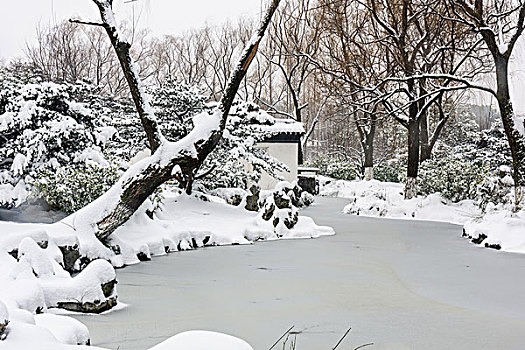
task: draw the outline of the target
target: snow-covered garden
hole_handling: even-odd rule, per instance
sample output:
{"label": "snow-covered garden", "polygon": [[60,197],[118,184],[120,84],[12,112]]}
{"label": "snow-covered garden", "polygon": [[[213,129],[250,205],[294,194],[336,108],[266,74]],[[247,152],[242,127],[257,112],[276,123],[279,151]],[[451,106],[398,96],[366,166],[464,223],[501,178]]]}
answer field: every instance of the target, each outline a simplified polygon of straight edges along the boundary
{"label": "snow-covered garden", "polygon": [[[460,225],[465,249],[487,248],[485,254],[525,253],[525,106],[518,76],[524,55],[525,5],[522,1],[430,1],[254,0],[257,15],[215,25],[204,22],[202,27],[177,33],[151,33],[141,16],[153,8],[149,1],[82,0],[90,5],[91,14],[68,12],[61,21],[39,26],[21,56],[0,57],[0,348],[8,350],[31,349],[103,349],[77,315],[110,315],[127,309],[126,298],[120,296],[118,270],[169,254],[217,246],[250,246],[264,241],[309,242],[320,245],[325,254],[293,268],[317,269],[325,258],[339,275],[349,249],[361,249],[361,242],[351,240],[344,219],[360,227],[355,217],[405,220],[400,225],[410,225],[413,219]],[[368,280],[373,275],[408,300],[404,308],[426,304],[411,297],[428,282],[413,283],[412,270],[399,268],[392,257],[374,255],[384,247],[372,238],[362,251],[374,246],[370,266],[354,262],[357,288],[371,284],[370,294],[382,290]],[[248,342],[223,333],[191,329],[163,340],[149,350],[252,349]],[[288,329],[271,348],[296,349],[297,336],[315,326],[305,324],[301,330]],[[338,198],[344,206],[327,216],[314,196]],[[346,292],[327,288],[341,304],[318,301],[322,308],[346,310]],[[440,232],[431,232],[444,246],[447,228],[439,225]],[[14,4],[3,4],[0,13],[19,12]],[[307,301],[312,285],[306,281],[300,295]],[[389,296],[381,295],[381,307],[388,311]],[[321,226],[304,212],[338,228]],[[333,349],[337,349],[350,331],[349,327]],[[401,339],[398,344],[411,344],[411,339]],[[249,3],[239,0],[239,9]],[[355,349],[374,345],[366,342]]]}

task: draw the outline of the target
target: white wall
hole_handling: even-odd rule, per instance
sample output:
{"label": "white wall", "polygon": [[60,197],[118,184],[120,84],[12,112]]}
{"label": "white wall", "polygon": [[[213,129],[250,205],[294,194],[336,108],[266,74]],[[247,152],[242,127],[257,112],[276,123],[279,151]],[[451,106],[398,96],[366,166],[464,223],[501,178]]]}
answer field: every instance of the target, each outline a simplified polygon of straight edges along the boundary
{"label": "white wall", "polygon": [[[297,180],[298,154],[298,143],[268,143],[264,142],[256,145],[257,148],[263,149],[271,155],[286,165],[290,170],[290,172],[278,172],[285,180],[291,182]],[[273,189],[279,181],[270,176],[265,172],[263,172],[259,184],[262,189]]]}

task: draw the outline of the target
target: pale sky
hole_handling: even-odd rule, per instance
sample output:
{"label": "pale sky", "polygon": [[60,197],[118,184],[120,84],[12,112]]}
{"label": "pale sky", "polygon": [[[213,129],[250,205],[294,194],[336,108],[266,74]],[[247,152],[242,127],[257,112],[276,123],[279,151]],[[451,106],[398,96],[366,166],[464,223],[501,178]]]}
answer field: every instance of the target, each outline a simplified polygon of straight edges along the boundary
{"label": "pale sky", "polygon": [[[134,3],[125,3],[130,0],[114,0],[114,8],[118,19],[126,19],[131,21],[134,8],[136,17],[141,12],[140,23],[141,27],[149,27],[154,35],[173,34],[181,33],[188,29],[202,26],[207,22],[213,24],[223,23],[229,19],[234,20],[242,16],[258,18],[260,12],[261,0],[139,0]],[[95,20],[99,18],[96,6],[91,0],[0,0],[0,57],[11,58],[22,56],[26,41],[34,40],[37,23],[51,24],[74,17],[78,18]]]}

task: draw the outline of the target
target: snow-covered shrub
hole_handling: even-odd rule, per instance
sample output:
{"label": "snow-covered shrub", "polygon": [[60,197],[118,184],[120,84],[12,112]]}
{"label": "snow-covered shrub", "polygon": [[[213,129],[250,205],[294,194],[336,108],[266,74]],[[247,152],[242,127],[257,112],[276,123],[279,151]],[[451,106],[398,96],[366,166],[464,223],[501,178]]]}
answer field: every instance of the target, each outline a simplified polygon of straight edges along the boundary
{"label": "snow-covered shrub", "polygon": [[419,188],[420,192],[426,195],[438,192],[444,197],[454,202],[458,202],[465,199],[475,199],[477,195],[477,188],[487,175],[486,168],[474,162],[453,157],[448,157],[436,159],[428,160],[422,163],[420,169],[420,175]]}
{"label": "snow-covered shrub", "polygon": [[389,161],[375,166],[374,167],[374,179],[385,182],[393,182],[397,183],[404,182],[406,178],[406,160],[397,159],[393,159]]}
{"label": "snow-covered shrub", "polygon": [[8,207],[19,204],[24,201],[27,194],[26,184],[32,173],[43,167],[56,168],[74,163],[93,163],[105,166],[109,165],[102,152],[106,141],[114,134],[114,129],[107,126],[99,116],[99,112],[82,102],[94,95],[94,88],[85,84],[58,84],[40,81],[19,72],[0,68],[0,206]]}
{"label": "snow-covered shrub", "polygon": [[514,184],[510,167],[503,165],[498,168],[497,174],[491,176],[487,176],[478,186],[478,194],[480,207],[485,211],[491,202],[494,205],[502,204],[504,205],[513,203],[512,195],[512,191]]}
{"label": "snow-covered shrub", "polygon": [[358,176],[358,171],[355,165],[349,161],[336,159],[331,157],[327,157],[321,156],[309,162],[308,165],[314,167],[319,168],[321,174],[330,177],[337,179],[348,180],[355,180]]}
{"label": "snow-covered shrub", "polygon": [[[207,190],[219,187],[237,187],[247,190],[250,184],[258,182],[263,171],[276,179],[280,179],[279,172],[289,170],[285,165],[262,149],[256,147],[256,144],[273,135],[266,131],[264,126],[272,125],[276,123],[275,119],[255,104],[243,101],[235,101],[231,107],[223,137],[215,149],[205,161],[200,172],[201,173],[210,171],[208,175],[199,180],[198,183]],[[211,104],[206,108],[211,108]]]}
{"label": "snow-covered shrub", "polygon": [[192,117],[206,109],[206,97],[203,92],[197,87],[173,80],[168,80],[162,83],[160,87],[148,90],[151,95],[151,104],[155,110],[155,114],[160,122],[163,133],[170,141],[176,141],[187,135],[193,127],[193,122]]}
{"label": "snow-covered shrub", "polygon": [[454,201],[465,199],[473,199],[478,201],[484,210],[489,202],[495,205],[509,203],[511,199],[512,186],[511,169],[512,161],[505,134],[500,121],[496,121],[490,128],[479,132],[476,124],[472,120],[463,123],[459,123],[456,131],[451,131],[447,138],[448,143],[440,142],[434,153],[434,159],[424,162],[420,169],[421,181],[419,181],[420,191],[425,194],[436,192],[441,192],[444,197]]}
{"label": "snow-covered shrub", "polygon": [[[287,170],[286,166],[262,150],[255,147],[256,143],[271,135],[262,132],[260,126],[274,124],[276,120],[253,103],[235,101],[231,108],[230,113],[222,139],[214,150],[206,159],[201,168],[194,174],[195,178],[194,188],[202,191],[206,191],[218,188],[240,188],[247,189],[250,183],[257,182],[263,170],[272,176],[279,178],[278,172]],[[194,124],[193,117],[202,117],[201,112],[211,112],[216,103],[206,103],[206,98],[198,88],[172,80],[168,80],[159,87],[147,91],[151,97],[151,102],[163,133],[171,141],[177,141],[193,129]],[[119,115],[115,115],[112,125],[119,131],[115,141],[111,143],[110,153],[118,156],[118,150],[126,149],[130,150],[128,159],[146,147],[140,122],[137,116],[126,112],[125,102],[120,104],[119,109],[123,112]],[[248,169],[247,164],[251,164],[252,169]]]}
{"label": "snow-covered shrub", "polygon": [[103,167],[83,163],[53,169],[48,167],[40,168],[35,174],[34,179],[30,184],[34,187],[35,195],[44,199],[52,206],[67,213],[71,213],[85,206],[97,198],[110,188],[118,179],[120,174],[117,168],[111,166]]}

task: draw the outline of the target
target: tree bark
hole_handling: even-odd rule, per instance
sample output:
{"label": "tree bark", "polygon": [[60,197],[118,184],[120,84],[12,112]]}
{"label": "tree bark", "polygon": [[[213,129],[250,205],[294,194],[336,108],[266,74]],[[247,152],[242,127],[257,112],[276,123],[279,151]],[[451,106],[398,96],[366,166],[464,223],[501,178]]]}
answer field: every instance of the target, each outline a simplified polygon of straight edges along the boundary
{"label": "tree bark", "polygon": [[513,176],[515,192],[515,210],[518,211],[523,208],[524,203],[525,177],[525,136],[520,133],[515,124],[514,117],[514,111],[509,92],[508,69],[509,58],[505,55],[500,54],[495,56],[495,61],[497,81],[497,91],[496,95],[502,121],[511,152],[513,165]]}
{"label": "tree bark", "polygon": [[362,144],[365,158],[364,163],[364,178],[367,182],[373,179],[373,174],[374,160],[373,156],[374,152],[374,145],[375,127],[371,127],[369,131],[365,135],[365,139]]}
{"label": "tree bark", "polygon": [[106,242],[110,235],[130,218],[134,213],[160,185],[177,174],[187,174],[198,168],[221,139],[229,111],[240,84],[257,52],[259,44],[281,0],[272,0],[255,34],[245,48],[231,76],[218,106],[208,120],[196,125],[186,137],[176,142],[170,142],[162,137],[148,103],[141,89],[141,82],[133,66],[133,61],[130,55],[130,44],[125,41],[117,29],[112,8],[112,0],[93,0],[100,10],[102,25],[105,29],[117,54],[126,78],[151,146],[154,151],[151,156],[130,167],[117,183],[94,202],[69,217],[64,219],[63,223],[76,229],[92,231],[99,240]]}
{"label": "tree bark", "polygon": [[409,108],[408,135],[408,149],[407,172],[407,179],[404,196],[406,200],[413,198],[417,195],[417,179],[418,173],[420,152],[419,154],[420,146],[420,123],[417,117],[418,111],[417,103],[412,103]]}
{"label": "tree bark", "polygon": [[420,161],[421,163],[426,160],[430,159],[431,155],[431,149],[429,139],[429,134],[428,115],[426,111],[424,111],[421,116],[420,125]]}

